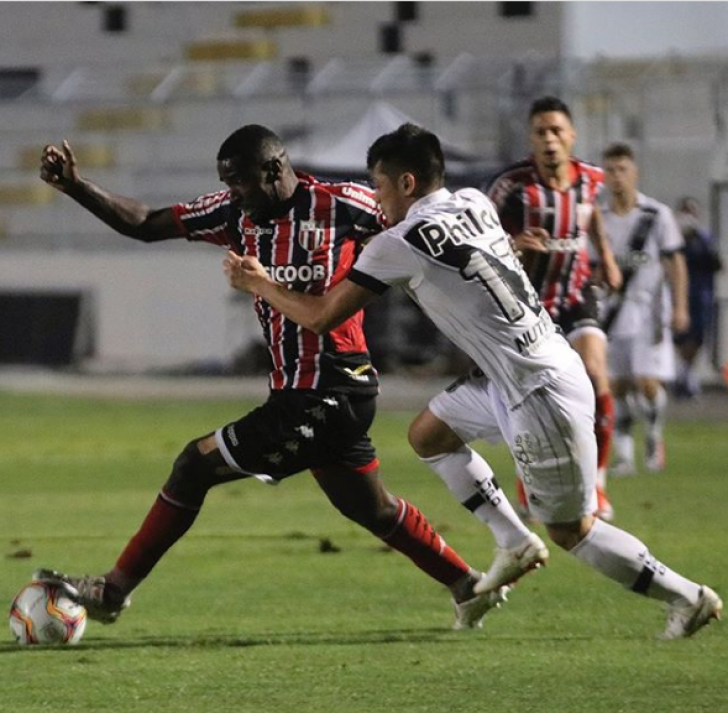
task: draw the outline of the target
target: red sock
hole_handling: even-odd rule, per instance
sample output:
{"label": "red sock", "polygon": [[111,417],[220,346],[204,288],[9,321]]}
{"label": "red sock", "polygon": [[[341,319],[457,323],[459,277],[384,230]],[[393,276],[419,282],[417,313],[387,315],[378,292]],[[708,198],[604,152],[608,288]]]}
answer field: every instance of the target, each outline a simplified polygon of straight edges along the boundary
{"label": "red sock", "polygon": [[410,558],[413,563],[434,579],[449,587],[469,572],[470,567],[444,541],[418,509],[402,499],[398,499],[398,523],[393,532],[382,538],[389,546]]}
{"label": "red sock", "polygon": [[519,475],[516,475],[515,485],[517,497],[519,504],[524,511],[528,511],[528,500],[523,481]]}
{"label": "red sock", "polygon": [[140,580],[146,577],[170,547],[186,533],[198,515],[199,510],[190,509],[166,498],[161,492],[138,531],[129,542],[116,562],[116,567],[132,580]]}
{"label": "red sock", "polygon": [[611,392],[607,392],[596,397],[595,422],[595,429],[598,451],[597,455],[598,459],[597,465],[599,469],[606,469],[608,465],[609,461],[612,437],[614,426],[614,404]]}

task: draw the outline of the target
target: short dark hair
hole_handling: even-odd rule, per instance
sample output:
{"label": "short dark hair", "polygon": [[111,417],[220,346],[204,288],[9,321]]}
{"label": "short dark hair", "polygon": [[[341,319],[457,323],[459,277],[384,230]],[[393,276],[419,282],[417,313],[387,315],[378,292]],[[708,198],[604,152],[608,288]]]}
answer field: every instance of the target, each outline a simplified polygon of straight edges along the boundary
{"label": "short dark hair", "polygon": [[282,140],[270,129],[261,125],[251,124],[242,127],[231,134],[220,146],[217,156],[218,161],[229,159],[233,159],[246,166],[257,166],[273,156],[285,150]]}
{"label": "short dark hair", "polygon": [[529,122],[535,115],[550,112],[559,112],[564,114],[571,122],[572,118],[570,110],[566,103],[557,97],[551,95],[547,95],[533,101],[529,111]]}
{"label": "short dark hair", "polygon": [[395,171],[400,174],[404,172],[411,172],[422,187],[441,186],[444,180],[445,166],[443,153],[439,139],[435,134],[411,123],[404,123],[393,132],[380,136],[369,148],[367,154],[367,166],[370,171],[379,163],[383,164],[382,170],[389,175]]}
{"label": "short dark hair", "polygon": [[603,151],[603,160],[626,158],[635,161],[635,155],[631,146],[623,142],[617,142],[610,145]]}

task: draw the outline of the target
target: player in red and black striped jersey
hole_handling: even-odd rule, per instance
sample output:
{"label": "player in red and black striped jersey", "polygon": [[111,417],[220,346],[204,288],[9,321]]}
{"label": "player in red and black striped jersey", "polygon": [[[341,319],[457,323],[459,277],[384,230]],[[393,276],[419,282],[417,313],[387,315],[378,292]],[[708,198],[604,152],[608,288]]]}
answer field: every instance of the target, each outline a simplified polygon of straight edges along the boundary
{"label": "player in red and black striped jersey", "polygon": [[[266,402],[241,418],[189,443],[175,461],[172,472],[137,534],[130,540],[113,568],[101,577],[70,577],[44,569],[40,577],[56,577],[72,584],[92,618],[113,622],[128,603],[128,595],[193,523],[211,486],[252,476],[273,484],[309,468],[335,508],[404,554],[430,576],[450,588],[456,604],[456,628],[476,628],[486,611],[502,601],[502,591],[475,595],[473,588],[482,575],[469,567],[441,538],[416,507],[390,494],[379,480],[379,462],[367,432],[375,413],[377,374],[369,359],[359,311],[336,328],[320,336],[293,323],[261,299],[255,305],[271,355],[270,396]],[[155,210],[133,199],[115,195],[80,177],[69,143],[44,148],[40,178],[68,195],[121,234],[147,242],[181,237],[221,245],[241,255],[256,257],[274,280],[291,290],[321,295],[343,279],[354,262],[363,239],[379,231],[381,215],[371,189],[352,183],[328,184],[294,171],[280,138],[264,126],[248,125],[231,134],[220,147],[217,164],[219,177],[228,189],[203,195],[193,201]]]}
{"label": "player in red and black striped jersey", "polygon": [[[297,184],[291,196],[274,209],[273,214],[255,223],[250,215],[240,211],[230,190],[204,195],[189,203],[176,204],[172,209],[180,233],[192,241],[203,241],[232,248],[237,254],[257,257],[277,282],[286,283],[293,289],[313,294],[322,294],[336,284],[347,274],[359,251],[363,240],[380,230],[380,212],[369,188],[351,183],[323,183],[304,173],[296,173]],[[319,337],[293,323],[261,300],[256,299],[255,307],[265,335],[273,366],[269,381],[272,389],[333,389],[340,391],[372,394],[377,392],[377,374],[370,362],[363,333],[361,312],[323,337]]]}
{"label": "player in red and black striped jersey", "polygon": [[541,243],[545,250],[532,249],[524,258],[530,280],[536,289],[542,302],[554,319],[560,322],[567,333],[579,328],[583,315],[577,313],[585,300],[584,292],[591,277],[587,242],[595,204],[604,182],[602,169],[578,158],[568,157],[568,178],[563,190],[550,187],[541,177],[536,159],[532,156],[502,171],[490,183],[488,194],[496,205],[504,227],[514,237],[530,229],[540,228],[544,230]]}
{"label": "player in red and black striped jersey", "polygon": [[604,176],[602,169],[571,156],[576,136],[568,106],[558,98],[547,96],[533,102],[529,114],[530,137],[533,153],[530,157],[504,170],[491,180],[487,193],[496,205],[503,226],[513,237],[514,247],[521,252],[524,265],[545,306],[583,360],[596,393],[595,431],[597,436],[599,475],[597,512],[606,519],[612,519],[613,510],[606,496],[606,476],[614,424],[614,407],[606,369],[606,337],[598,322],[598,307],[589,263],[588,244],[589,239],[600,260],[600,278],[609,289],[618,289],[621,284],[621,273],[608,244],[596,200],[603,186]]}

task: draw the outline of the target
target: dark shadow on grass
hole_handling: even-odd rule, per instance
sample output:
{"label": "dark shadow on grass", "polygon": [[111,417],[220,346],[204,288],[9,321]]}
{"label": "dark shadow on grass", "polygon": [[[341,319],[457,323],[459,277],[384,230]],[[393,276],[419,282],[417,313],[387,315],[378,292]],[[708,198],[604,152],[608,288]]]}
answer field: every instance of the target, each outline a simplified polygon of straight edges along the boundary
{"label": "dark shadow on grass", "polygon": [[0,654],[22,651],[47,651],[51,649],[70,653],[105,649],[162,648],[200,649],[241,648],[263,646],[294,646],[327,645],[341,646],[375,644],[434,642],[457,638],[457,634],[446,629],[430,628],[424,629],[353,632],[350,634],[334,634],[322,632],[307,632],[264,634],[248,636],[232,636],[216,635],[184,637],[144,636],[120,640],[116,639],[90,638],[75,646],[56,647],[44,646],[19,647],[13,644],[0,644]]}
{"label": "dark shadow on grass", "polygon": [[[24,652],[39,652],[51,650],[70,654],[104,650],[140,649],[147,648],[198,649],[251,648],[265,646],[341,646],[382,645],[397,643],[471,643],[474,637],[485,640],[484,633],[477,631],[458,632],[441,628],[427,628],[378,631],[366,631],[336,634],[321,632],[289,632],[243,636],[230,636],[216,635],[183,637],[145,636],[122,639],[90,638],[75,646],[57,647],[42,646],[20,647],[14,644],[0,644],[0,655]],[[519,641],[538,641],[555,643],[564,641],[589,640],[595,637],[574,635],[534,637],[499,636],[490,638],[492,642]],[[637,635],[616,638],[639,639]]]}

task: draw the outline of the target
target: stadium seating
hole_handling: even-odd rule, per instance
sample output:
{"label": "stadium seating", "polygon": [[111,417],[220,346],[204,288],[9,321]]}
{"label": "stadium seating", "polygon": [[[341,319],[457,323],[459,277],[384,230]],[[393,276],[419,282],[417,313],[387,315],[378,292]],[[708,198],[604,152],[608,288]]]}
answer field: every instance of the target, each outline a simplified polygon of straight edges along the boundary
{"label": "stadium seating", "polygon": [[285,27],[317,27],[330,24],[331,20],[329,9],[326,5],[312,5],[303,3],[299,5],[281,8],[276,6],[271,6],[260,9],[247,9],[236,14],[234,20],[235,27],[248,28],[253,27],[271,29]]}
{"label": "stadium seating", "polygon": [[[74,143],[74,150],[75,155],[80,164],[89,169],[107,169],[115,165],[115,154],[114,147],[109,143]],[[19,150],[17,168],[37,170],[39,164],[39,153],[37,145],[30,145]]]}
{"label": "stadium seating", "polygon": [[271,59],[277,56],[277,44],[265,38],[258,39],[230,38],[228,39],[221,39],[199,40],[187,45],[185,52],[188,59],[192,60],[217,61],[242,60],[246,59],[265,60]]}
{"label": "stadium seating", "polygon": [[169,122],[165,110],[161,108],[145,106],[138,107],[116,106],[106,106],[82,110],[78,115],[76,124],[77,128],[83,131],[114,131],[137,130],[156,130],[168,128]]}
{"label": "stadium seating", "polygon": [[4,206],[21,205],[45,205],[55,200],[57,195],[55,190],[37,181],[24,183],[13,182],[11,183],[2,181],[0,184],[0,205]]}

